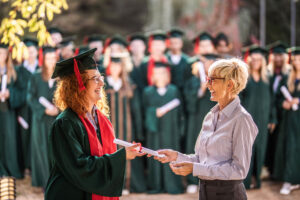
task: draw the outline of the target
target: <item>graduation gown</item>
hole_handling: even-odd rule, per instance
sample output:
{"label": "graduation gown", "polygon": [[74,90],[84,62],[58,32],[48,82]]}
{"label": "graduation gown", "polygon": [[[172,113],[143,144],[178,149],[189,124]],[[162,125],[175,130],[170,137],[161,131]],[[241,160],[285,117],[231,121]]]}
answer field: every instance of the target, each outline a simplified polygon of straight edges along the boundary
{"label": "graduation gown", "polygon": [[[15,104],[16,96],[13,86],[15,81],[11,80],[10,84],[7,84],[7,88],[10,93],[10,97],[6,100],[4,102],[0,101],[0,128],[1,126],[0,135],[0,176],[12,176],[16,178],[23,178],[23,175],[20,164],[20,152],[16,127],[17,127],[15,110],[13,106]],[[2,84],[2,80],[0,80],[0,89]]]}
{"label": "graduation gown", "polygon": [[51,103],[56,86],[55,82],[52,88],[49,87],[48,82],[44,81],[42,78],[41,72],[39,71],[32,76],[29,82],[27,98],[27,102],[30,107],[32,111],[32,116],[31,139],[31,162],[32,186],[45,187],[49,176],[48,148],[47,144],[51,126],[56,117],[47,115],[45,113],[46,108],[38,102],[40,97],[45,97]]}
{"label": "graduation gown", "polygon": [[103,65],[103,57],[102,57],[96,62],[98,66],[96,67],[98,67],[98,71],[100,72],[102,76],[105,76],[106,74],[105,69]]}
{"label": "graduation gown", "polygon": [[[300,108],[296,111],[283,109],[281,115],[282,113],[282,120],[279,129],[276,147],[274,161],[274,168],[273,177],[277,180],[291,183],[292,184],[300,184],[300,173],[299,175],[300,159],[299,155],[300,149]],[[296,89],[291,94],[293,98],[300,98],[300,91]],[[284,98],[281,94],[279,102],[279,105],[282,105]]]}
{"label": "graduation gown", "polygon": [[[30,108],[26,101],[26,97],[28,89],[28,84],[30,79],[33,74],[29,71],[22,65],[16,68],[17,75],[17,79],[14,85],[14,89],[16,94],[15,102],[16,102],[14,106],[16,107],[16,118],[21,117],[28,123],[29,127],[28,129],[23,128],[19,122],[17,126],[18,134],[21,140],[22,152],[22,157],[21,161],[22,161],[23,168],[30,168],[31,162],[31,155],[30,151],[31,151],[30,143],[31,133],[30,131],[31,127],[31,123],[32,113]],[[38,66],[36,66],[36,71],[38,68]]]}
{"label": "graduation gown", "polygon": [[246,188],[249,189],[250,187],[252,175],[256,177],[257,188],[260,188],[261,184],[260,176],[262,168],[264,164],[267,146],[268,134],[268,123],[276,123],[275,117],[276,111],[273,102],[271,87],[269,83],[262,80],[256,81],[250,76],[246,87],[240,94],[241,102],[243,106],[252,116],[254,121],[257,126],[259,131],[252,148],[252,154],[249,172],[244,182]]}
{"label": "graduation gown", "polygon": [[[145,115],[146,141],[147,147],[154,150],[163,149],[169,149],[180,150],[180,141],[183,132],[182,127],[184,122],[182,120],[182,104],[172,110],[168,112],[163,116],[159,118],[156,115],[156,109],[177,98],[177,99],[181,100],[181,98],[178,89],[173,85],[171,84],[167,86],[167,92],[161,97],[158,92],[156,87],[152,86],[145,88],[143,95],[143,102]],[[159,193],[166,192],[171,194],[175,194],[182,193],[183,191],[182,181],[180,176],[174,174],[171,170],[168,164],[162,164],[156,161],[152,158],[149,158],[147,163],[148,169],[148,181],[147,179],[149,193]]]}
{"label": "graduation gown", "polygon": [[[126,152],[124,148],[119,150],[112,154],[106,154],[100,157],[91,155],[91,145],[89,141],[87,130],[75,112],[74,113],[69,107],[58,116],[52,127],[49,139],[49,154],[51,174],[47,184],[45,195],[45,200],[63,200],[67,199],[78,200],[92,200],[92,194],[94,194],[111,197],[121,196],[125,171],[126,159]],[[101,134],[102,130],[97,132],[97,136],[102,145]]]}
{"label": "graduation gown", "polygon": [[[115,130],[116,137],[129,142],[135,141],[136,142],[144,142],[144,136],[142,128],[142,120],[141,105],[140,98],[138,90],[135,85],[132,85],[133,89],[133,97],[129,99],[126,95],[126,91],[122,88],[116,92],[113,87],[106,81],[105,87],[111,115],[111,120]],[[138,193],[146,191],[145,172],[144,160],[142,156],[141,158],[137,158],[127,163],[126,176],[126,180],[125,185],[126,189],[130,189],[131,192],[138,192]]]}

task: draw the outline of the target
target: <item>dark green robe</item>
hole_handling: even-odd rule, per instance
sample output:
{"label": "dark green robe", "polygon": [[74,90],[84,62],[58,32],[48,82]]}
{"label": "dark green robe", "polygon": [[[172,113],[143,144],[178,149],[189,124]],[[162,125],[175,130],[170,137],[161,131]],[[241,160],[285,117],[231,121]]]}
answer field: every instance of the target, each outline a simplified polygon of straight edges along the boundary
{"label": "dark green robe", "polygon": [[[187,115],[187,129],[185,137],[186,138],[185,151],[186,154],[192,154],[196,151],[194,151],[195,144],[201,130],[203,121],[205,116],[216,103],[210,100],[210,93],[208,89],[205,92],[202,97],[198,97],[198,91],[201,86],[200,79],[195,76],[193,76],[185,83],[183,92],[184,94],[185,103]],[[187,178],[188,184],[193,184],[198,185],[199,179],[190,175]]]}
{"label": "dark green robe", "polygon": [[275,118],[275,112],[272,95],[272,89],[269,82],[265,82],[261,79],[256,82],[250,75],[246,88],[240,93],[241,103],[246,110],[250,113],[254,121],[257,126],[259,131],[252,148],[252,154],[249,172],[244,182],[246,188],[248,189],[250,188],[251,180],[252,176],[255,176],[257,185],[256,187],[260,189],[261,183],[260,177],[262,168],[264,164],[266,151],[267,147],[268,133],[268,123],[276,123]]}
{"label": "dark green robe", "polygon": [[[274,172],[273,177],[277,180],[291,183],[292,184],[300,184],[300,175],[299,171],[300,165],[300,158],[299,154],[300,150],[300,108],[296,111],[283,109],[281,115],[282,113],[282,120],[280,124],[278,135],[276,148],[275,152],[274,167]],[[296,89],[291,94],[293,98],[300,98],[300,91]],[[283,105],[282,104],[285,98],[281,95],[279,98],[279,105]]]}
{"label": "dark green robe", "polygon": [[[146,134],[146,147],[154,150],[163,149],[169,149],[180,150],[180,140],[182,136],[183,132],[182,127],[184,122],[182,120],[182,105],[179,106],[170,111],[160,118],[156,117],[156,109],[168,103],[176,98],[181,99],[178,89],[173,85],[171,84],[167,86],[167,92],[162,96],[159,95],[156,87],[152,86],[145,88],[143,95],[143,103],[145,111],[145,122]],[[171,170],[168,164],[162,164],[152,158],[148,158],[148,176],[147,180],[149,193],[159,193],[166,192],[171,194],[175,194],[182,193],[183,191],[182,181],[180,176],[174,174]]]}
{"label": "dark green robe", "polygon": [[106,74],[105,69],[103,65],[103,57],[101,57],[101,59],[96,62],[98,66],[97,66],[99,71],[101,74],[101,75],[105,76]]}
{"label": "dark green robe", "polygon": [[43,96],[51,103],[56,86],[55,82],[52,88],[49,88],[48,82],[47,82],[42,79],[41,72],[36,72],[30,79],[28,87],[27,102],[30,107],[32,111],[32,116],[31,139],[31,156],[32,154],[31,163],[32,185],[34,186],[45,187],[47,181],[49,177],[48,149],[48,145],[47,144],[51,126],[54,120],[55,120],[55,116],[49,116],[45,114],[45,107],[39,103],[39,98]]}
{"label": "dark green robe", "polygon": [[[15,101],[16,113],[16,117],[20,116],[21,117],[28,123],[29,127],[26,131],[18,122],[17,129],[21,140],[22,152],[22,162],[23,168],[30,168],[31,162],[31,152],[30,154],[31,149],[30,145],[31,131],[30,133],[32,115],[31,110],[29,106],[26,101],[26,97],[28,89],[28,85],[29,81],[33,74],[29,71],[22,65],[16,68],[17,75],[17,79],[14,85],[14,89],[17,97]],[[38,66],[36,66],[36,71],[38,68]]]}
{"label": "dark green robe", "polygon": [[[0,101],[0,129],[1,127],[0,136],[0,164],[2,167],[0,165],[0,175],[12,176],[16,178],[23,178],[22,170],[20,164],[20,148],[19,150],[20,145],[18,142],[17,130],[16,129],[17,126],[15,110],[13,106],[15,103],[16,98],[16,94],[13,87],[15,81],[11,80],[10,84],[7,84],[7,88],[10,93],[10,98],[3,102]],[[0,89],[2,84],[0,80]]]}
{"label": "dark green robe", "polygon": [[[138,90],[135,85],[132,85],[133,91],[133,97],[131,98],[127,97],[125,92],[122,87],[119,91],[115,91],[106,80],[106,92],[110,110],[112,123],[114,127],[116,137],[129,142],[135,141],[136,142],[144,142],[144,136],[142,128],[142,120],[141,105],[140,98]],[[126,181],[125,185],[126,189],[130,189],[131,192],[140,193],[146,191],[145,172],[144,159],[142,156],[141,158],[137,158],[127,163],[126,176]]]}
{"label": "dark green robe", "polygon": [[[68,108],[59,115],[52,126],[51,133],[49,139],[49,154],[51,174],[47,184],[45,195],[45,200],[65,200],[69,199],[76,200],[92,200],[92,193],[104,196],[121,196],[122,192],[125,171],[126,159],[126,152],[124,148],[119,150],[112,154],[106,154],[100,157],[95,156],[91,156],[89,140],[87,132],[83,124],[75,112]],[[100,136],[98,133],[98,138],[101,142]]]}

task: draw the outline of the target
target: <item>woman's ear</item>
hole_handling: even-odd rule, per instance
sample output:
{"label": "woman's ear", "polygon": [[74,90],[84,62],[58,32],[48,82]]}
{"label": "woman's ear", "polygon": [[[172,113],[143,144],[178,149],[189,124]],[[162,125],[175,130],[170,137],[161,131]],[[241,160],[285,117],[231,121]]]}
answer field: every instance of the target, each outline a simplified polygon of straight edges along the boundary
{"label": "woman's ear", "polygon": [[228,80],[227,87],[228,91],[232,91],[233,89],[234,84],[232,80]]}

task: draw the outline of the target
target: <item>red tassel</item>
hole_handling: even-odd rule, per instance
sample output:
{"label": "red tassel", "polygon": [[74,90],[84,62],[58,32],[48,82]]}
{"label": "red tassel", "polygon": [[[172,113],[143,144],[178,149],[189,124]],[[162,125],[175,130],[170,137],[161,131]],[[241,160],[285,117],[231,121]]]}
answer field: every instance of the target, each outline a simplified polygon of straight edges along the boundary
{"label": "red tassel", "polygon": [[272,63],[271,62],[272,49],[270,49],[269,54],[268,60],[268,64]]}
{"label": "red tassel", "polygon": [[12,52],[13,47],[11,46],[9,46],[9,53],[13,53]]}
{"label": "red tassel", "polygon": [[247,49],[244,56],[244,62],[246,62],[247,64],[247,60],[249,56],[249,49]]}
{"label": "red tassel", "polygon": [[151,44],[153,40],[153,36],[150,36],[149,40],[148,41],[148,52],[151,53]]}
{"label": "red tassel", "polygon": [[75,75],[77,79],[79,87],[79,89],[80,91],[85,90],[85,87],[81,78],[80,72],[78,66],[77,61],[74,57],[73,62],[74,60],[74,69]]}
{"label": "red tassel", "polygon": [[169,48],[170,46],[170,39],[168,37],[166,40],[166,47]]}
{"label": "red tassel", "polygon": [[43,50],[41,46],[39,49],[39,54],[38,63],[40,67],[43,66]]}
{"label": "red tassel", "polygon": [[77,56],[79,53],[79,49],[78,47],[75,49],[74,56]]}
{"label": "red tassel", "polygon": [[291,57],[292,55],[290,50],[288,53],[288,63],[291,64]]}
{"label": "red tassel", "polygon": [[107,77],[108,76],[111,75],[110,69],[111,61],[109,58],[109,62],[105,72],[106,72]]}
{"label": "red tassel", "polygon": [[196,56],[199,52],[199,38],[196,38],[194,46],[194,54],[196,54]]}

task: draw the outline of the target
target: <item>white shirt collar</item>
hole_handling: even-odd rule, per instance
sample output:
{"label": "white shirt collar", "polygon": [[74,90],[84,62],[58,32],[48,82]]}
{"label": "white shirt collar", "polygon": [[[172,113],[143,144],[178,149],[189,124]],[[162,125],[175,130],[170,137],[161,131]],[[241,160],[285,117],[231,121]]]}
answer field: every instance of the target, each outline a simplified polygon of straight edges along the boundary
{"label": "white shirt collar", "polygon": [[38,66],[38,61],[36,58],[34,65],[30,65],[28,61],[29,60],[25,60],[23,64],[23,65],[25,68],[25,70],[26,68],[29,72],[34,73],[36,69],[37,64]]}
{"label": "white shirt collar", "polygon": [[157,88],[157,91],[160,96],[164,96],[166,93],[167,92],[167,88],[165,87],[163,88]]}
{"label": "white shirt collar", "polygon": [[108,84],[113,87],[113,88],[115,91],[119,91],[121,89],[122,85],[122,81],[123,80],[119,79],[116,81],[110,76],[108,76],[107,79]]}

